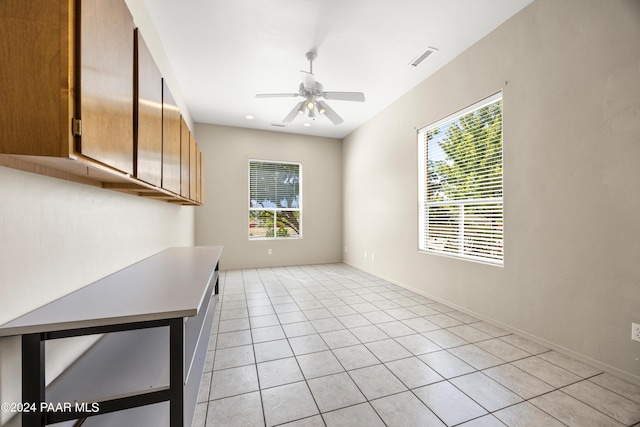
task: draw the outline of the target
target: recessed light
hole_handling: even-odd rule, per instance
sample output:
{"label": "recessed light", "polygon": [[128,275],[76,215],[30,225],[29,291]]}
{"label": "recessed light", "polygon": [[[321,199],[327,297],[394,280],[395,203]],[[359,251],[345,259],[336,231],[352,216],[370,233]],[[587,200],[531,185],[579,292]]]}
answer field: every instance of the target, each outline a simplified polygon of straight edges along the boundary
{"label": "recessed light", "polygon": [[249,120],[253,120],[255,117],[251,115],[246,115],[245,118]]}
{"label": "recessed light", "polygon": [[311,123],[307,122],[302,126],[309,127],[311,126]]}

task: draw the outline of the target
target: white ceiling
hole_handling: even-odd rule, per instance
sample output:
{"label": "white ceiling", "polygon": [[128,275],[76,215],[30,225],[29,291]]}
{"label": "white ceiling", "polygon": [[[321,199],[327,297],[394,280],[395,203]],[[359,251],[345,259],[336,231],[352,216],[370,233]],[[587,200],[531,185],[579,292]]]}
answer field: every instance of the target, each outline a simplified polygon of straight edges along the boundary
{"label": "white ceiling", "polygon": [[[343,138],[520,10],[533,0],[182,0],[144,0],[194,122],[199,122],[339,138]],[[325,91],[356,91],[365,93],[366,102],[333,101],[327,102],[346,121],[336,126],[320,114],[315,120],[300,116],[285,127],[275,127],[302,98],[255,99],[256,93],[296,92],[304,74],[299,70],[310,70],[304,53],[316,50],[318,55],[313,68],[316,79],[324,85]],[[439,49],[417,67],[409,66],[410,62],[430,47]],[[245,119],[247,115],[255,116],[254,120]]]}

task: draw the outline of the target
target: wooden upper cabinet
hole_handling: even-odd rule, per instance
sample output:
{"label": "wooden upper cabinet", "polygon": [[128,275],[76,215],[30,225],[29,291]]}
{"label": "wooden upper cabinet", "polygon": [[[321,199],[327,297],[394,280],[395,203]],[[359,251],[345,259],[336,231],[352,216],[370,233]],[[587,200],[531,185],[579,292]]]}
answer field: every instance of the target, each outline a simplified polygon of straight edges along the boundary
{"label": "wooden upper cabinet", "polygon": [[0,5],[0,79],[3,83],[0,96],[0,153],[22,155],[68,157],[73,143],[71,132],[72,105],[71,100],[74,79],[72,58],[73,38],[73,28],[68,18],[71,6],[68,1],[47,1],[1,0]]}
{"label": "wooden upper cabinet", "polygon": [[192,205],[196,204],[196,159],[195,144],[176,104],[155,63],[141,34],[136,33],[132,17],[124,0],[0,0],[0,80],[4,83],[0,93],[0,165],[151,198]]}
{"label": "wooden upper cabinet", "polygon": [[136,168],[136,177],[150,184],[160,187],[162,183],[162,133],[163,129],[162,110],[162,78],[160,72],[151,55],[140,31],[136,30],[136,73],[137,123],[136,148],[137,157]]}
{"label": "wooden upper cabinet", "polygon": [[181,187],[180,183],[181,175],[181,145],[181,125],[180,127],[181,119],[180,112],[174,99],[164,79],[163,80],[163,143],[162,158],[163,162],[162,173],[162,188],[177,194],[180,194]]}
{"label": "wooden upper cabinet", "polygon": [[124,1],[118,0],[82,0],[78,2],[80,19],[80,95],[78,116],[82,121],[82,131],[78,150],[84,155],[126,173],[133,174],[134,145],[133,130],[133,91],[134,27],[133,19]]}
{"label": "wooden upper cabinet", "polygon": [[190,198],[190,143],[191,133],[183,117],[181,117],[181,188],[180,195],[187,198]]}

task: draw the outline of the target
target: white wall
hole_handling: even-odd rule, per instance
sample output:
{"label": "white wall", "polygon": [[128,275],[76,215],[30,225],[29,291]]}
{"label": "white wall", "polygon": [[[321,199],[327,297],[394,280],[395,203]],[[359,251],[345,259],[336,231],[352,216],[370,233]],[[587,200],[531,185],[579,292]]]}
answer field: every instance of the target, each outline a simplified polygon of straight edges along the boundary
{"label": "white wall", "polygon": [[[0,324],[4,323],[135,262],[171,246],[191,246],[194,242],[194,209],[122,194],[0,167]],[[154,27],[143,0],[125,0],[163,76],[167,81],[187,123],[193,129],[193,122],[159,37]],[[16,338],[0,338],[0,402],[20,402],[20,341]],[[93,342],[86,339],[73,339],[66,342],[47,342],[47,382],[52,379]],[[10,427],[20,424],[17,416],[9,421],[9,413],[0,413],[0,425]]]}
{"label": "white wall", "polygon": [[[98,188],[0,167],[0,325],[109,274],[171,246],[192,246],[194,239],[194,209],[123,194]],[[0,402],[21,402],[20,339],[12,338],[0,338]],[[47,370],[58,371],[79,348],[74,346],[53,353]],[[0,416],[0,425],[4,425],[10,414],[3,412]]]}
{"label": "white wall", "polygon": [[[391,280],[528,335],[632,381],[640,384],[640,343],[630,341],[631,323],[640,321],[640,73],[640,2],[633,0],[537,0],[355,132],[343,141],[344,193],[344,243],[349,250],[343,259],[349,264]],[[503,268],[417,252],[417,145],[416,130],[500,90],[504,91],[504,161],[505,261]],[[375,261],[363,256],[375,252]]]}
{"label": "white wall", "polygon": [[[224,250],[219,263],[224,270],[243,268],[340,262],[342,238],[342,149],[340,140],[230,127],[201,124],[196,124],[196,137],[205,159],[205,205],[196,211],[196,236],[195,241],[197,245],[224,245]],[[302,166],[302,219],[303,237],[299,239],[248,241],[248,159],[300,162]],[[272,255],[267,255],[268,249],[272,249]]]}
{"label": "white wall", "polygon": [[[137,261],[171,246],[192,246],[194,241],[194,209],[117,193],[92,187],[26,173],[0,167],[0,324],[4,323]],[[167,81],[189,127],[194,128],[193,122],[170,64],[143,0],[125,0],[163,76]],[[0,402],[20,402],[20,341],[16,338],[0,338]],[[73,339],[66,342],[47,342],[47,380],[49,381],[91,344],[93,340]],[[8,425],[9,413],[0,413],[0,426],[19,426],[18,417],[13,418]]]}

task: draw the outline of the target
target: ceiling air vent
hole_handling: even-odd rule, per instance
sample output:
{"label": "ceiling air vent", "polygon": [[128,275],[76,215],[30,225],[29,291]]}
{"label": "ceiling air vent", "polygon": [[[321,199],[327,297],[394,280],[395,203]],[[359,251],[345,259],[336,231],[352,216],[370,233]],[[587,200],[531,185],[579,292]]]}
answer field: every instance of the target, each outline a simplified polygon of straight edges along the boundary
{"label": "ceiling air vent", "polygon": [[286,126],[283,124],[275,123],[271,123],[271,126],[275,127],[279,127],[283,128]]}
{"label": "ceiling air vent", "polygon": [[408,64],[412,66],[416,67],[425,59],[430,55],[439,49],[433,47],[429,47],[425,52],[419,55]]}

